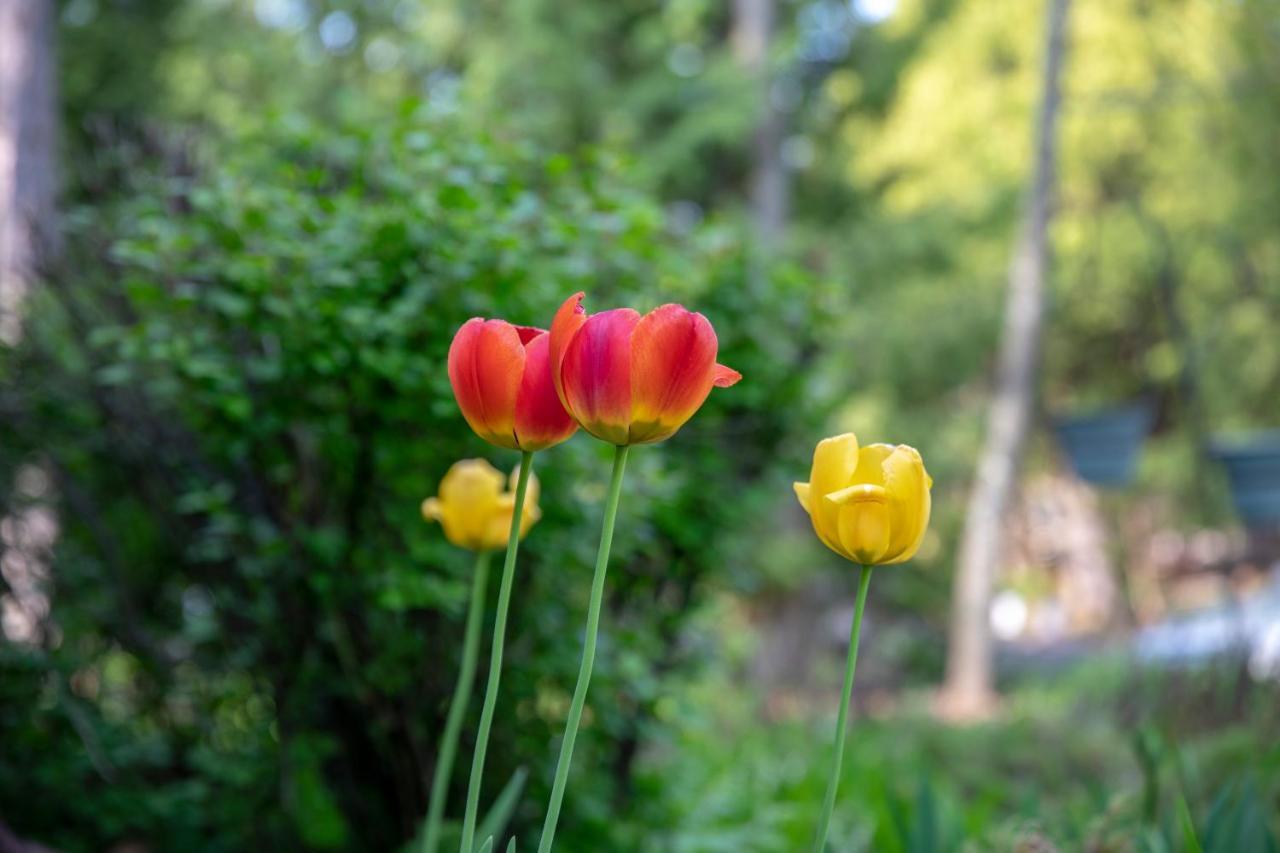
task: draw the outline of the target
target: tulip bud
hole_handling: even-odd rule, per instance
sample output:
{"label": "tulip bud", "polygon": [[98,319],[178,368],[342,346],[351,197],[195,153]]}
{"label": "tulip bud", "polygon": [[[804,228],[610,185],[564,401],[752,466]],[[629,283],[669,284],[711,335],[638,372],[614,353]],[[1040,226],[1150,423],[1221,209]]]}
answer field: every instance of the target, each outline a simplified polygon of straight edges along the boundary
{"label": "tulip bud", "polygon": [[814,451],[810,483],[795,483],[796,496],[807,513],[820,540],[830,549],[852,561],[865,565],[895,564],[907,561],[918,551],[930,519],[932,481],[925,470],[921,456],[914,448],[904,445],[874,444],[860,449],[855,434],[849,433],[821,440]]}
{"label": "tulip bud", "polygon": [[[514,494],[519,468],[513,470],[507,492],[503,490],[504,476],[484,459],[466,459],[455,463],[441,480],[438,497],[427,498],[421,506],[424,519],[441,523],[447,539],[456,546],[476,551],[502,549],[508,544],[514,506]],[[538,480],[531,471],[521,518],[520,537],[522,538],[540,517]]]}
{"label": "tulip bud", "polygon": [[708,319],[677,304],[664,305],[642,316],[632,309],[615,309],[588,316],[581,305],[582,292],[569,298],[557,312],[551,328],[550,355],[554,385],[565,408],[582,427],[597,438],[618,445],[654,443],[670,438],[701,406],[714,387],[729,387],[741,379],[740,373],[717,363],[718,339]]}
{"label": "tulip bud", "polygon": [[458,405],[471,428],[482,438],[499,447],[528,451],[541,450],[565,441],[578,427],[561,404],[552,380],[549,359],[549,334],[541,329],[514,326],[504,321],[473,318],[465,323],[455,335],[448,355],[448,373]]}

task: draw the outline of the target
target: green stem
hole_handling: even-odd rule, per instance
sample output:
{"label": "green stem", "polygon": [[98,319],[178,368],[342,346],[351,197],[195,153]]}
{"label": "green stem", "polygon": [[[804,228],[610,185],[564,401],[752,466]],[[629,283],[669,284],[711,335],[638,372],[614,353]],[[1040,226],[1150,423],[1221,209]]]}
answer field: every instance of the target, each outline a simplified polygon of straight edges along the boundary
{"label": "green stem", "polygon": [[486,594],[490,560],[490,551],[480,551],[476,556],[470,602],[465,624],[463,654],[457,681],[448,712],[431,789],[423,853],[435,853],[438,846],[446,793],[455,757],[461,727],[472,690],[477,663],[481,626]]}
{"label": "green stem", "polygon": [[862,566],[852,626],[841,699],[838,714],[835,741],[832,750],[834,757],[812,853],[824,853],[830,819],[834,809],[844,752],[850,696],[853,688],[861,625],[871,577],[872,570],[870,566]]}
{"label": "green stem", "polygon": [[496,610],[489,673],[472,763],[463,827],[460,853],[473,853],[479,797],[488,741],[499,689],[507,619],[527,485],[533,465],[533,452],[525,451],[522,455],[511,524]]}
{"label": "green stem", "polygon": [[577,683],[571,704],[559,755],[555,777],[538,851],[548,853],[551,849],[562,803],[576,738],[592,672],[594,662],[606,573],[629,446],[617,446],[592,583],[583,651]]}

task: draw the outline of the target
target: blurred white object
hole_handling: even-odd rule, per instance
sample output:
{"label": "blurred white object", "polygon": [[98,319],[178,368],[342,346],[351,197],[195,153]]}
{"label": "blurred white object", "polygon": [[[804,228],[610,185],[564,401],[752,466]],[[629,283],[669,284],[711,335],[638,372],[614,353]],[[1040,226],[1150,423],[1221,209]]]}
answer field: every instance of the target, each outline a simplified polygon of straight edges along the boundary
{"label": "blurred white object", "polygon": [[1248,655],[1250,673],[1257,679],[1280,679],[1280,574],[1276,574],[1264,589],[1234,605],[1225,604],[1161,622],[1143,629],[1135,635],[1134,650],[1139,660],[1175,664],[1194,664],[1235,651]]}
{"label": "blurred white object", "polygon": [[1258,643],[1254,646],[1249,661],[1249,673],[1256,681],[1273,680],[1280,681],[1280,621],[1276,621],[1266,629]]}
{"label": "blurred white object", "polygon": [[899,0],[853,0],[851,5],[856,15],[863,20],[872,23],[878,23],[891,17],[896,10]]}
{"label": "blurred white object", "polygon": [[989,618],[993,633],[1001,640],[1010,641],[1020,636],[1026,627],[1029,613],[1028,605],[1022,595],[1012,590],[1004,590],[997,594],[991,602]]}

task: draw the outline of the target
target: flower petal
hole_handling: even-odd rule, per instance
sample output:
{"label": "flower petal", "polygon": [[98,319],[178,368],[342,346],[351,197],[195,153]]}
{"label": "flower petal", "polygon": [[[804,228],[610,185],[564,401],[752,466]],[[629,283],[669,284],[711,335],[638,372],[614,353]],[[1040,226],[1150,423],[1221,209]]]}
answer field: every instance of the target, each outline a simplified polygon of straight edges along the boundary
{"label": "flower petal", "polygon": [[[540,482],[536,474],[531,471],[529,480],[526,487],[526,495],[523,509],[520,534],[522,538],[528,531],[541,517],[539,502],[540,498]],[[513,506],[515,492],[517,488],[520,467],[518,464],[510,476],[508,486]],[[509,524],[510,516],[508,512],[507,519]]]}
{"label": "flower petal", "polygon": [[535,523],[541,519],[541,511],[539,506],[535,503],[531,503],[527,500],[522,515],[522,519],[520,531],[520,536],[523,538]]}
{"label": "flower petal", "polygon": [[810,504],[810,483],[795,482],[793,486],[796,496],[803,509],[808,513],[811,513]]}
{"label": "flower petal", "polygon": [[554,316],[550,332],[549,353],[553,383],[563,405],[568,408],[564,392],[562,378],[562,367],[566,351],[570,343],[587,320],[586,314],[581,304],[585,294],[579,291],[564,302]]}
{"label": "flower petal", "polygon": [[[500,494],[494,503],[484,524],[481,537],[484,549],[495,550],[505,548],[508,543],[515,501],[515,494],[520,469],[518,465],[513,470],[508,481],[508,490]],[[531,472],[522,513],[519,535],[521,540],[541,516],[538,502],[540,489],[537,476]]]}
{"label": "flower petal", "polygon": [[514,415],[517,398],[524,371],[525,351],[516,328],[504,321],[473,318],[465,323],[453,338],[448,357],[448,373],[458,405],[471,428],[482,438],[500,447],[517,449],[514,429]]}
{"label": "flower petal", "polygon": [[861,448],[858,455],[858,464],[850,483],[862,483],[882,486],[886,485],[884,463],[897,449],[891,445],[880,443],[875,443]]}
{"label": "flower petal", "polygon": [[422,502],[421,508],[421,512],[425,520],[439,522],[442,516],[442,508],[439,499],[435,497],[429,497]]}
{"label": "flower petal", "polygon": [[547,330],[541,329],[537,327],[516,325],[515,328],[522,344],[526,346],[534,339],[540,335],[547,334]]}
{"label": "flower petal", "polygon": [[441,523],[449,540],[458,546],[474,549],[487,548],[489,524],[499,506],[503,483],[503,475],[487,462],[479,459],[460,460],[452,466],[440,483],[438,503]]}
{"label": "flower petal", "polygon": [[514,509],[514,499],[510,493],[501,495],[493,510],[486,520],[482,536],[485,550],[497,550],[505,548],[508,543],[512,516]]}
{"label": "flower petal", "polygon": [[631,338],[631,424],[629,434],[630,443],[648,443],[662,440],[674,434],[703,404],[713,387],[717,341],[713,328],[703,315],[689,311],[680,305],[666,304],[644,315],[636,325]]}
{"label": "flower petal", "polygon": [[562,405],[553,383],[549,351],[550,334],[541,332],[525,343],[525,364],[514,413],[514,430],[520,449],[528,451],[540,450],[560,443],[569,438],[577,429],[577,424]]}
{"label": "flower petal", "polygon": [[814,452],[810,481],[811,498],[810,511],[815,531],[823,542],[837,552],[841,552],[838,522],[838,509],[836,505],[823,499],[827,495],[834,493],[852,484],[859,457],[857,437],[852,432],[820,440]]}
{"label": "flower petal", "polygon": [[843,552],[850,559],[864,565],[876,565],[885,554],[889,546],[891,535],[889,505],[881,488],[876,495],[876,487],[855,487],[860,492],[851,499],[838,505],[839,533]]}
{"label": "flower petal", "polygon": [[900,445],[881,463],[888,496],[891,516],[891,541],[885,555],[885,563],[899,563],[910,559],[918,551],[928,525],[931,509],[930,481],[919,453],[912,447]]}
{"label": "flower petal", "polygon": [[717,363],[714,368],[713,383],[715,387],[726,388],[734,385],[743,378],[741,373],[722,364]]}
{"label": "flower petal", "polygon": [[[560,371],[564,401],[569,412],[585,430],[600,439],[618,445],[627,444],[631,415],[631,336],[640,318],[635,310],[623,308],[606,311],[590,316],[573,335],[564,353]],[[553,323],[553,344],[555,336]]]}
{"label": "flower petal", "polygon": [[885,487],[872,484],[857,483],[846,488],[827,495],[824,499],[838,506],[843,506],[860,502],[873,501],[888,502],[888,494]]}

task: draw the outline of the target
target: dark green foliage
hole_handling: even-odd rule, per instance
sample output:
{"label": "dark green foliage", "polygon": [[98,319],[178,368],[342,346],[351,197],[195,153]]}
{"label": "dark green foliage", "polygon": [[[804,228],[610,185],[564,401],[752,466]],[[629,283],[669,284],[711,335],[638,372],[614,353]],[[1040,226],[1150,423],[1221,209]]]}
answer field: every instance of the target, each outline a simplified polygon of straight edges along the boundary
{"label": "dark green foliage", "polygon": [[[676,301],[705,308],[721,334],[722,360],[745,373],[740,389],[716,394],[696,420],[665,446],[637,450],[617,540],[602,647],[564,826],[565,847],[598,835],[604,813],[623,802],[663,674],[690,661],[681,626],[711,576],[727,573],[724,540],[773,505],[754,490],[822,413],[807,391],[805,367],[823,330],[812,282],[786,271],[756,279],[730,230],[673,236],[658,206],[634,191],[605,158],[566,158],[470,138],[411,104],[376,130],[286,124],[242,141],[230,161],[183,176],[138,177],[126,201],[72,214],[71,254],[34,301],[26,342],[3,357],[0,481],[7,489],[21,464],[47,470],[61,534],[50,558],[53,620],[63,641],[42,654],[7,648],[0,809],[20,832],[75,851],[136,837],[166,849],[390,849],[416,833],[454,670],[469,560],[419,517],[418,505],[456,458],[483,455],[508,468],[516,456],[485,446],[468,431],[452,400],[443,362],[454,329],[473,314],[545,326],[563,298],[584,288],[591,308]],[[545,517],[523,549],[485,798],[490,803],[520,764],[531,772],[515,826],[536,821],[574,672],[608,450],[585,435],[537,458]],[[97,743],[101,767],[85,758],[80,739]],[[41,696],[47,713],[29,714],[30,696]]]}
{"label": "dark green foliage", "polygon": [[[1229,664],[1184,674],[1135,669],[1129,662],[1102,658],[1047,681],[1033,678],[1009,692],[999,718],[968,726],[947,725],[933,719],[925,692],[900,692],[882,713],[860,714],[851,723],[838,804],[831,826],[829,850],[922,853],[937,851],[1137,851],[1187,853],[1185,826],[1190,826],[1203,850],[1270,851],[1280,836],[1280,757],[1277,688],[1266,684],[1237,686]],[[834,725],[833,718],[759,721],[765,710],[725,683],[704,676],[673,692],[666,724],[639,775],[644,809],[628,826],[616,825],[621,849],[647,851],[808,850],[826,782],[826,747]],[[878,636],[869,633],[862,644],[867,653],[859,668],[874,671]],[[1142,732],[1143,750],[1132,749],[1135,729]]]}
{"label": "dark green foliage", "polygon": [[[0,640],[0,819],[24,836],[74,852],[138,839],[155,850],[392,849],[417,833],[459,647],[469,564],[416,509],[456,457],[481,455],[508,469],[517,459],[471,437],[451,400],[442,364],[453,329],[475,313],[544,325],[565,295],[585,288],[590,309],[678,300],[707,313],[721,335],[722,360],[745,373],[672,441],[631,454],[597,665],[558,840],[566,852],[804,850],[822,791],[830,733],[818,701],[781,720],[749,674],[758,626],[743,614],[841,564],[815,541],[789,498],[817,436],[844,429],[921,448],[934,478],[934,522],[918,560],[877,580],[871,604],[882,624],[863,646],[880,663],[893,708],[854,723],[831,846],[843,850],[1273,851],[1280,809],[1277,695],[1234,671],[1163,678],[1091,668],[1054,686],[1010,683],[1007,717],[969,730],[937,726],[911,689],[941,678],[952,564],[986,404],[1008,256],[1023,188],[1043,4],[902,0],[892,21],[854,29],[844,56],[818,64],[801,59],[804,32],[819,11],[830,26],[854,3],[778,3],[770,62],[785,102],[786,149],[799,152],[783,256],[802,263],[761,266],[731,223],[745,215],[763,89],[735,56],[734,5],[698,0],[567,3],[554,0],[62,0],[59,48],[67,256],[33,298],[22,347],[0,350],[0,519],[52,507],[60,531],[47,564],[52,620],[38,648]],[[1227,506],[1198,456],[1205,431],[1270,426],[1280,414],[1276,146],[1274,0],[1208,3],[1075,4],[1044,390],[1045,414],[1152,394],[1160,415],[1140,481],[1176,523]],[[544,518],[523,548],[482,812],[508,803],[521,850],[535,841],[574,676],[610,451],[581,436],[538,458]],[[351,44],[325,50],[319,30],[337,12],[357,25]],[[476,701],[448,802],[460,810]],[[294,25],[265,22],[285,5],[303,13]],[[6,558],[17,552],[18,527],[0,527]],[[1045,442],[1032,464],[1053,464]]]}

